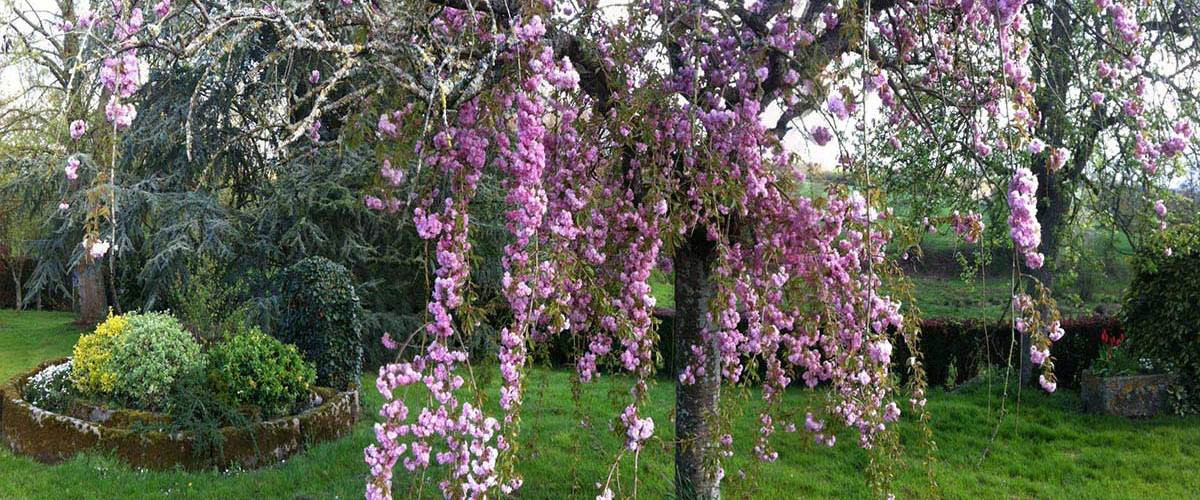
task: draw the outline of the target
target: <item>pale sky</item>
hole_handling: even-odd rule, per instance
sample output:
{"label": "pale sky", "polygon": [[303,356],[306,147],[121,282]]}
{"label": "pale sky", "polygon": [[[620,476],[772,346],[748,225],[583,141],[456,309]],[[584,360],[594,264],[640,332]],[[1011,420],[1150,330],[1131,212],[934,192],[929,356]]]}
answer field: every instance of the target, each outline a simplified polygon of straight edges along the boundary
{"label": "pale sky", "polygon": [[[54,0],[0,0],[0,37],[2,37],[12,29],[8,24],[13,17],[14,7],[26,12],[33,10],[38,11],[50,11],[57,10]],[[0,96],[8,96],[22,88],[21,77],[17,67],[0,62]],[[18,21],[17,26],[25,27],[23,22]],[[81,1],[79,5],[90,5],[85,1]]]}

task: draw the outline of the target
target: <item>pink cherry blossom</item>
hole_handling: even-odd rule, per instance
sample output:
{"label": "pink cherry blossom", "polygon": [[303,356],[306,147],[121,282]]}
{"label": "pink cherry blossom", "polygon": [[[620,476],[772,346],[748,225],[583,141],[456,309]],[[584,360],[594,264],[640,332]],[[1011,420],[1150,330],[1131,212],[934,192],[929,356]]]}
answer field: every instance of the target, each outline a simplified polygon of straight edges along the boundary
{"label": "pink cherry blossom", "polygon": [[826,127],[819,126],[814,128],[813,128],[811,132],[814,142],[821,146],[825,145],[832,139],[832,135]]}
{"label": "pink cherry blossom", "polygon": [[111,244],[103,240],[93,239],[84,239],[83,245],[92,259],[99,259],[105,256],[108,252]]}
{"label": "pink cherry blossom", "polygon": [[68,180],[76,180],[78,177],[77,171],[80,166],[80,162],[77,158],[73,157],[68,159],[66,167],[64,168],[65,174]]}
{"label": "pink cherry blossom", "polygon": [[1064,148],[1051,148],[1051,150],[1048,165],[1050,171],[1054,172],[1059,170],[1063,167],[1070,156],[1070,151]]}
{"label": "pink cherry blossom", "polygon": [[1056,381],[1052,378],[1050,378],[1045,375],[1039,375],[1039,383],[1042,388],[1047,392],[1051,393],[1055,392],[1057,385]]}
{"label": "pink cherry blossom", "polygon": [[138,114],[134,105],[130,103],[122,103],[117,96],[113,96],[108,102],[105,108],[106,119],[119,131],[128,129]]}
{"label": "pink cherry blossom", "polygon": [[1035,365],[1041,365],[1049,356],[1049,352],[1040,348],[1036,346],[1030,346],[1030,358],[1031,362]]}
{"label": "pink cherry blossom", "polygon": [[1010,228],[1010,235],[1017,250],[1026,257],[1026,265],[1032,268],[1041,267],[1044,258],[1036,251],[1041,241],[1041,226],[1037,219],[1036,192],[1038,183],[1037,179],[1030,170],[1024,167],[1020,167],[1015,171],[1009,187],[1008,198],[1010,209],[1010,215],[1008,221]]}
{"label": "pink cherry blossom", "polygon": [[70,123],[70,135],[72,139],[77,140],[81,138],[85,134],[87,130],[87,123],[83,120],[76,120]]}
{"label": "pink cherry blossom", "polygon": [[827,110],[832,114],[838,118],[844,120],[848,118],[849,112],[845,103],[840,95],[831,95],[827,102]]}
{"label": "pink cherry blossom", "polygon": [[1055,321],[1050,325],[1048,337],[1051,342],[1056,342],[1060,340],[1065,335],[1065,331],[1061,325],[1059,321]]}

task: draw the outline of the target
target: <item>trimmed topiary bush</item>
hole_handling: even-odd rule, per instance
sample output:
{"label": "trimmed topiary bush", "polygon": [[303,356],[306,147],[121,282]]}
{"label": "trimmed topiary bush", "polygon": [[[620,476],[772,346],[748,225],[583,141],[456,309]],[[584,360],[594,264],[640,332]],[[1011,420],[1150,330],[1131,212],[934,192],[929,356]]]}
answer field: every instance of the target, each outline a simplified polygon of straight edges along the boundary
{"label": "trimmed topiary bush", "polygon": [[317,384],[341,390],[357,385],[360,379],[363,359],[363,349],[361,341],[361,319],[363,312],[348,269],[323,257],[309,257],[288,268],[282,284],[282,310],[279,329],[275,333],[276,338],[284,342],[296,345],[307,360],[315,365],[317,373]]}
{"label": "trimmed topiary bush", "polygon": [[91,396],[108,395],[112,393],[116,379],[116,374],[108,369],[108,363],[117,337],[127,330],[128,322],[125,316],[114,316],[110,310],[107,320],[98,325],[93,333],[81,336],[73,350],[73,367],[70,374],[77,390],[83,394]]}
{"label": "trimmed topiary bush", "polygon": [[294,345],[284,344],[254,328],[231,336],[208,351],[208,380],[219,397],[234,406],[240,407],[248,405],[260,408],[266,418],[293,413],[306,399],[317,375],[313,366],[304,360]]}
{"label": "trimmed topiary bush", "polygon": [[127,316],[129,326],[115,341],[107,367],[115,376],[113,391],[114,396],[141,409],[162,409],[166,407],[173,386],[185,378],[200,376],[205,366],[204,358],[199,345],[174,317],[163,313],[147,313]]}
{"label": "trimmed topiary bush", "polygon": [[1129,347],[1136,356],[1150,359],[1154,364],[1176,373],[1181,384],[1174,392],[1177,409],[1185,413],[1200,412],[1200,225],[1181,225],[1149,241],[1139,252],[1134,261],[1135,276],[1127,293],[1121,315],[1126,325]]}

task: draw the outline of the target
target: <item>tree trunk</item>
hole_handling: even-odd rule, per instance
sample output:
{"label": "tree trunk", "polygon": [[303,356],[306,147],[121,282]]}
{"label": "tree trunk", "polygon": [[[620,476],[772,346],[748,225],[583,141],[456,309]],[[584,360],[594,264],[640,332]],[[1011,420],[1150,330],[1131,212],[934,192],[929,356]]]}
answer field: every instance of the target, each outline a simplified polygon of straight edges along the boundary
{"label": "tree trunk", "polygon": [[[1039,117],[1037,134],[1048,146],[1072,149],[1072,165],[1059,172],[1050,172],[1048,154],[1033,155],[1030,168],[1039,181],[1036,194],[1039,222],[1041,226],[1041,244],[1038,249],[1044,254],[1044,266],[1031,272],[1047,289],[1054,290],[1055,270],[1066,219],[1069,215],[1072,198],[1068,192],[1091,152],[1091,147],[1081,148],[1067,144],[1068,111],[1063,101],[1078,74],[1070,50],[1074,24],[1069,4],[1057,3],[1051,10],[1052,17],[1048,45],[1038,45],[1038,58],[1048,62],[1043,78],[1044,83],[1034,95]],[[1019,377],[1022,384],[1033,383],[1033,364],[1030,358],[1031,337],[1026,333],[1020,333],[1019,355]],[[1092,137],[1084,137],[1084,141],[1092,141]]]}
{"label": "tree trunk", "polygon": [[[704,340],[702,333],[707,323],[706,314],[713,289],[710,276],[714,260],[714,244],[707,239],[703,228],[696,228],[678,249],[674,257],[676,311],[674,336],[676,391],[676,426],[675,473],[676,497],[683,500],[719,498],[718,460],[714,446],[717,424],[720,382],[720,366],[714,338]],[[693,345],[701,345],[705,354],[704,375],[696,377],[695,383],[689,385],[679,384],[679,374],[685,367],[696,364],[692,350]]]}
{"label": "tree trunk", "polygon": [[17,310],[23,310],[23,291],[22,274],[20,264],[19,262],[17,265],[12,267],[12,276],[14,283],[14,293],[15,301],[14,308]]}
{"label": "tree trunk", "polygon": [[[1063,190],[1063,180],[1046,177],[1045,181],[1039,179],[1038,198],[1042,244],[1040,248],[1045,258],[1043,266],[1031,272],[1048,290],[1055,290],[1055,268],[1061,245],[1062,234],[1071,206],[1072,199]],[[1020,336],[1020,379],[1022,383],[1029,384],[1033,382],[1033,365],[1030,357],[1031,337],[1023,332]],[[1043,310],[1043,318],[1050,311]],[[1039,172],[1038,177],[1045,177]]]}
{"label": "tree trunk", "polygon": [[99,262],[80,263],[76,270],[79,282],[78,286],[80,301],[79,323],[87,325],[95,324],[103,320],[106,316],[108,307],[103,267]]}

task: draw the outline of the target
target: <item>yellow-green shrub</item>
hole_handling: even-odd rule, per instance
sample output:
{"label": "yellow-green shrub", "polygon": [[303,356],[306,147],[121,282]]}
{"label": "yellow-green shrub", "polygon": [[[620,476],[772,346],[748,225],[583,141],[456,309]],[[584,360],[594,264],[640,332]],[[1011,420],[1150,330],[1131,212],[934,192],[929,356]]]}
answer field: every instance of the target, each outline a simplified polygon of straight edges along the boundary
{"label": "yellow-green shrub", "polygon": [[107,320],[97,326],[93,333],[82,336],[73,349],[73,367],[71,373],[71,379],[78,390],[85,395],[104,395],[112,393],[116,380],[116,375],[108,366],[115,340],[128,329],[128,319],[121,315],[114,316],[110,310]]}

